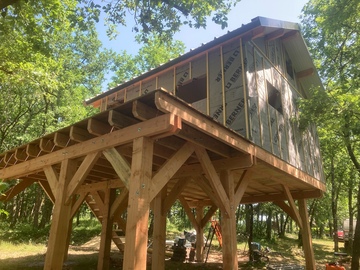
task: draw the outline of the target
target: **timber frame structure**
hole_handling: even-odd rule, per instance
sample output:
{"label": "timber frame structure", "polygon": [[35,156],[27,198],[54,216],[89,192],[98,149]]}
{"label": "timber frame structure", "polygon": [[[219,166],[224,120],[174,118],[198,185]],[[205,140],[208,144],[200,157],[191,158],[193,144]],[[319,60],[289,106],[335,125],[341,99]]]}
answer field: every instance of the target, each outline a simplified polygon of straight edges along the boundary
{"label": "timber frame structure", "polygon": [[[230,270],[238,269],[236,237],[235,210],[239,204],[266,202],[273,202],[291,216],[301,229],[307,270],[316,269],[309,226],[306,199],[321,197],[326,188],[324,182],[277,156],[235,131],[214,120],[211,116],[204,114],[165,89],[160,88],[107,109],[89,118],[0,155],[0,180],[19,179],[17,184],[2,196],[2,200],[9,200],[32,184],[38,183],[54,204],[51,227],[44,269],[61,269],[66,258],[71,231],[72,218],[83,202],[87,204],[102,224],[98,269],[109,269],[110,244],[113,240],[124,253],[123,269],[146,269],[149,213],[150,208],[154,214],[153,249],[152,269],[165,269],[165,248],[166,214],[176,200],[180,201],[197,233],[197,246],[196,255],[198,262],[203,260],[202,244],[204,227],[217,210],[221,210],[221,226],[223,230],[223,269]],[[120,241],[113,229],[114,224],[125,232],[125,244]],[[125,221],[121,216],[126,210],[128,215]]]}

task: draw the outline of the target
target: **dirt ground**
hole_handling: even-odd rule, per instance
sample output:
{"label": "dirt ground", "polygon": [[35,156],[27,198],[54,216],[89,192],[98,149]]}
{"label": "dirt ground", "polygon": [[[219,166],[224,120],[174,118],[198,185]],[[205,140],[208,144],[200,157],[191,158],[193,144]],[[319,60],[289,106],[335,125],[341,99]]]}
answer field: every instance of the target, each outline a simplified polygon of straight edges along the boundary
{"label": "dirt ground", "polygon": [[[274,267],[279,265],[288,266],[304,266],[305,262],[301,249],[297,250],[287,251],[285,255],[278,252],[271,252],[265,255],[269,258],[264,258],[263,262],[249,263],[247,253],[243,250],[238,250],[239,269],[282,269]],[[0,269],[23,270],[30,269],[34,270],[43,269],[46,252],[46,246],[38,250],[33,252],[26,250],[12,251],[8,252],[5,250],[0,250]],[[70,246],[67,260],[64,264],[63,270],[85,270],[97,269],[97,263],[99,247],[99,239],[94,237],[91,241],[81,246]],[[172,249],[169,247],[167,252],[168,256],[165,265],[165,270],[183,270],[202,269],[215,270],[222,269],[222,255],[221,250],[215,247],[210,249],[209,256],[206,263],[189,262],[188,259],[184,262],[176,262],[171,259]],[[123,257],[114,244],[112,247],[110,263],[111,263],[111,269],[122,269]],[[325,269],[324,260],[316,258],[317,264],[317,269],[321,270]],[[151,252],[149,252],[148,259],[148,265],[147,269],[151,270]],[[281,268],[284,269],[305,269],[303,268]]]}

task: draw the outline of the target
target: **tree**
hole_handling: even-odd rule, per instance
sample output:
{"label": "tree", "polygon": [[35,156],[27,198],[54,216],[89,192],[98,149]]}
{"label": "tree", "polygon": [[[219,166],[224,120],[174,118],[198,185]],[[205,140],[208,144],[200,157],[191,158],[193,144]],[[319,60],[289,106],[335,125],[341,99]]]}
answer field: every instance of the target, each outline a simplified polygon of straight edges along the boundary
{"label": "tree", "polygon": [[[218,24],[223,28],[227,27],[227,15],[232,7],[241,0],[224,0],[220,1],[208,0],[197,0],[193,1],[177,0],[163,0],[147,1],[143,0],[139,1],[130,0],[122,1],[109,1],[77,0],[78,4],[76,10],[76,17],[85,25],[90,22],[94,21],[98,22],[102,13],[105,13],[109,37],[116,33],[116,26],[119,25],[127,26],[126,23],[127,16],[132,16],[134,21],[133,31],[141,33],[142,40],[144,41],[155,32],[164,40],[170,40],[174,33],[178,31],[182,25],[188,25],[197,28],[206,28],[206,19],[211,16],[213,21]],[[30,5],[37,5],[50,8],[55,5],[62,5],[61,1],[57,0],[31,0],[27,1]],[[16,6],[20,6],[25,0],[0,0],[0,10],[5,10],[9,5]]]}
{"label": "tree", "polygon": [[[171,59],[175,58],[184,53],[185,45],[180,41],[162,41],[156,33],[153,33],[146,43],[141,47],[136,55],[131,55],[124,51],[116,56],[114,60],[114,65],[111,70],[115,73],[112,78],[112,82],[109,86],[115,86],[119,83],[121,83],[129,80],[140,75],[145,72],[157,67],[162,64],[167,62]],[[141,43],[141,37],[138,35],[136,39],[139,44]]]}
{"label": "tree", "polygon": [[[360,29],[358,22],[360,11],[360,2],[348,0],[333,1],[329,0],[311,0],[304,8],[304,15],[302,19],[304,33],[311,50],[317,61],[318,66],[328,90],[324,93],[315,89],[312,99],[304,102],[303,107],[305,120],[314,120],[327,132],[332,133],[335,140],[341,143],[336,146],[341,151],[345,151],[354,171],[360,176],[360,128],[359,124],[360,114],[360,80],[358,64],[360,59],[360,41],[359,37]],[[360,247],[360,226],[358,222],[355,232],[353,247],[352,269],[359,269]],[[357,185],[357,217],[360,217],[360,183],[358,180]]]}

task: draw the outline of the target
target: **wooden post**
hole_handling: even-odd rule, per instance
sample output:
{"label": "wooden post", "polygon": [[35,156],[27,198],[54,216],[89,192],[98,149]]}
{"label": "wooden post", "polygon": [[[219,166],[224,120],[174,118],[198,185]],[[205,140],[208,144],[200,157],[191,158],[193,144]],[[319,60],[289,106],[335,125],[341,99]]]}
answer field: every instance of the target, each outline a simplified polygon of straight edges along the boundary
{"label": "wooden post", "polygon": [[301,232],[302,237],[303,247],[305,256],[306,264],[306,269],[309,270],[315,270],[316,268],[314,254],[312,245],[312,241],[310,227],[307,209],[306,199],[300,199],[298,200],[299,208],[299,212],[301,217],[302,223],[302,234]]}
{"label": "wooden post", "polygon": [[153,149],[153,142],[149,138],[141,137],[133,140],[133,149],[131,169],[131,175],[129,183],[129,198],[126,231],[124,257],[123,270],[146,270],[147,253],[148,231],[148,224],[150,204],[150,199],[149,199],[152,171]]}
{"label": "wooden post", "polygon": [[201,226],[202,221],[203,217],[203,211],[204,207],[201,205],[200,205],[196,207],[196,219],[198,226],[194,229],[196,229],[196,260],[199,262],[203,262],[204,260],[204,248],[203,250],[204,244],[204,231],[203,226]]}
{"label": "wooden post", "polygon": [[67,241],[69,232],[72,204],[71,202],[67,204],[65,203],[67,198],[67,187],[70,180],[76,171],[76,162],[72,160],[62,160],[59,177],[52,167],[49,167],[45,170],[48,180],[56,185],[56,189],[53,190],[55,198],[55,203],[52,217],[52,221],[49,238],[48,245],[44,267],[44,269],[61,270],[63,267],[64,258],[66,257],[67,245]]}
{"label": "wooden post", "polygon": [[152,269],[165,270],[165,253],[166,231],[166,213],[163,209],[164,202],[166,195],[166,185],[159,194],[155,197],[153,210],[154,212],[154,222],[153,239],[153,243],[152,248],[153,246],[152,261]]}
{"label": "wooden post", "polygon": [[238,269],[237,245],[236,232],[236,222],[234,200],[234,182],[233,177],[230,171],[221,171],[220,175],[221,181],[226,192],[229,198],[230,205],[229,207],[231,211],[227,215],[221,212],[221,220],[222,238],[223,244],[222,248],[223,254],[223,269],[233,270]]}
{"label": "wooden post", "polygon": [[104,210],[102,220],[102,225],[100,245],[98,263],[97,270],[108,270],[110,267],[110,253],[111,247],[112,233],[113,219],[111,218],[110,211],[112,203],[115,197],[115,189],[106,188],[105,192],[104,205]]}

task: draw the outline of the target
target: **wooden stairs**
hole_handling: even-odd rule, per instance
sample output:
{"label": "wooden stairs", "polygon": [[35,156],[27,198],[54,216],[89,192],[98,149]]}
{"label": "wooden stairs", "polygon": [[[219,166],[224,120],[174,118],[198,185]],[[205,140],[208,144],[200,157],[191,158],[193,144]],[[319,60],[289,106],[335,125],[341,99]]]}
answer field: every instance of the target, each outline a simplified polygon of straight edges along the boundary
{"label": "wooden stairs", "polygon": [[[97,192],[92,192],[87,195],[85,199],[85,202],[93,213],[102,224],[103,213],[104,209],[103,196]],[[114,220],[114,221],[112,233],[112,240],[119,250],[122,252],[124,251],[124,244],[120,237],[125,235],[125,234],[124,230],[120,228],[123,227],[123,222],[121,222],[121,218],[120,217]]]}

